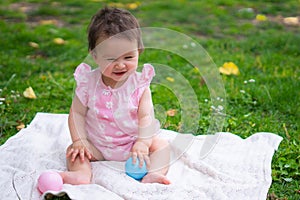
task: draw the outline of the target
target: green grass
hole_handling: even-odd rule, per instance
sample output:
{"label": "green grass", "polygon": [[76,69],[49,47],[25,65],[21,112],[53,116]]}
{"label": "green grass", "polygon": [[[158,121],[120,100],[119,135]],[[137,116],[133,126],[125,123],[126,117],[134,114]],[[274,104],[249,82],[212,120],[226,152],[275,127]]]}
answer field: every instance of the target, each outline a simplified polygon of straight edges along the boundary
{"label": "green grass", "polygon": [[[207,51],[219,68],[224,62],[232,61],[238,66],[241,73],[239,76],[222,76],[226,91],[226,116],[223,131],[229,131],[244,138],[256,132],[264,131],[276,133],[284,138],[274,156],[272,166],[272,174],[273,182],[269,191],[269,199],[300,199],[299,188],[300,144],[299,126],[300,100],[299,96],[300,80],[300,26],[288,26],[282,23],[282,17],[300,16],[300,4],[298,0],[276,1],[236,1],[232,0],[200,1],[170,0],[168,1],[143,1],[138,8],[132,11],[144,27],[152,26],[168,28],[185,33],[201,44]],[[17,133],[16,126],[21,123],[29,124],[37,112],[67,113],[71,103],[74,85],[73,72],[75,68],[87,55],[86,27],[91,17],[99,8],[105,4],[105,0],[101,1],[79,1],[67,0],[62,3],[55,1],[42,1],[32,0],[27,2],[3,0],[0,5],[0,97],[6,100],[1,100],[0,109],[0,144],[4,143],[8,138]],[[198,131],[194,134],[205,134],[209,126],[211,112],[210,108],[211,104],[209,92],[201,77],[186,60],[176,55],[161,51],[148,49],[141,57],[140,63],[147,62],[166,64],[181,72],[189,81],[196,93],[199,103],[201,116]],[[160,104],[163,110],[176,109],[180,112],[180,107],[175,95],[169,89],[156,85],[152,86],[154,104]],[[180,126],[180,114],[173,117],[169,116],[163,126],[169,129],[178,130]],[[24,98],[22,93],[30,85],[37,94],[37,99],[33,100]],[[255,21],[256,14],[265,14],[269,19],[263,23]],[[67,42],[63,45],[54,44],[52,39],[60,37]],[[40,24],[40,20],[56,20],[54,24]],[[39,44],[39,48],[30,47],[29,42],[35,42]],[[244,8],[252,8],[254,12],[246,12]],[[254,78],[254,83],[244,82]],[[132,2],[123,0],[124,5]]]}

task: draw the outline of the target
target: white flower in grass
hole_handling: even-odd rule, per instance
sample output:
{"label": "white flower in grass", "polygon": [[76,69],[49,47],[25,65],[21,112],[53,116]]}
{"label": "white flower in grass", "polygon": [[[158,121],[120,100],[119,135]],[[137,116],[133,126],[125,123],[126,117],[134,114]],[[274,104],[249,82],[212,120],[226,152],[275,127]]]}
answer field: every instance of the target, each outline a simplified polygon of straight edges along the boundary
{"label": "white flower in grass", "polygon": [[246,93],[245,90],[240,90],[240,94],[241,93],[245,94]]}
{"label": "white flower in grass", "polygon": [[222,105],[218,105],[217,107],[213,106],[211,106],[211,109],[218,113],[221,113],[222,110],[223,112],[224,108]]}
{"label": "white flower in grass", "polygon": [[249,82],[254,83],[256,81],[254,79],[250,79]]}
{"label": "white flower in grass", "polygon": [[219,105],[218,104],[217,110],[219,111],[221,111],[225,108],[223,106]]}

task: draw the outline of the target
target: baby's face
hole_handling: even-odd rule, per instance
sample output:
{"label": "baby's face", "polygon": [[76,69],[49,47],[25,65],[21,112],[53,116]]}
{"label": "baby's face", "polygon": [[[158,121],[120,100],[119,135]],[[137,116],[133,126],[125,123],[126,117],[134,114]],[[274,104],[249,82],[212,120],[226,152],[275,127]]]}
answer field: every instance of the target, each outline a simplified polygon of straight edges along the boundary
{"label": "baby's face", "polygon": [[114,86],[118,82],[126,80],[128,76],[134,72],[137,68],[138,64],[138,60],[139,54],[137,41],[131,41],[126,39],[120,38],[112,37],[107,39],[102,42],[95,48],[93,57],[95,61],[101,69],[103,80],[110,86]]}

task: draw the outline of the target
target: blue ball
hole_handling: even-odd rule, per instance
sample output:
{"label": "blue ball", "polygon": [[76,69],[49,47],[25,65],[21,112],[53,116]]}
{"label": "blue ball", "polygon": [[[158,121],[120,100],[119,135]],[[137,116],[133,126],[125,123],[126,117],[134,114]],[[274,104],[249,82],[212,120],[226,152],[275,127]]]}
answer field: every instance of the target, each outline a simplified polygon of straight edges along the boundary
{"label": "blue ball", "polygon": [[146,166],[146,164],[145,161],[143,165],[140,169],[139,164],[139,159],[137,159],[135,164],[132,163],[132,157],[131,157],[126,161],[125,166],[125,171],[127,175],[137,180],[141,180],[147,173],[148,172]]}

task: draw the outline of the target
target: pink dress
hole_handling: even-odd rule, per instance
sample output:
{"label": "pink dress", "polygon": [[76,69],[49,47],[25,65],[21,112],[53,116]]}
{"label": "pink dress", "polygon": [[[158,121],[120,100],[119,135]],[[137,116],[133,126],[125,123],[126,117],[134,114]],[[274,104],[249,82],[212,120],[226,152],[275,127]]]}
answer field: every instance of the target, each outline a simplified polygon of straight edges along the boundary
{"label": "pink dress", "polygon": [[[154,69],[150,64],[145,64],[143,68],[142,72],[136,72],[129,76],[125,83],[121,86],[114,89],[104,84],[101,78],[101,73],[99,68],[92,70],[90,66],[82,62],[76,69],[74,75],[77,85],[75,92],[82,104],[88,108],[86,116],[86,128],[88,140],[101,152],[106,160],[124,161],[128,158],[131,149],[138,135],[138,118],[137,113],[140,99],[145,89],[149,86],[152,79],[155,74]],[[155,130],[158,131],[160,126],[157,120]]]}

